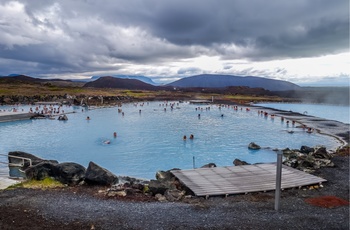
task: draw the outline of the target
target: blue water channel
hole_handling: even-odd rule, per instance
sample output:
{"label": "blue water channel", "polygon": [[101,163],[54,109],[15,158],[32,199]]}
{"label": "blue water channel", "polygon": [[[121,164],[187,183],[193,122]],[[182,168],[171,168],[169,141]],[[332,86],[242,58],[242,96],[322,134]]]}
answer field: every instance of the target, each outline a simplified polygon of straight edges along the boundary
{"label": "blue water channel", "polygon": [[[155,173],[160,170],[168,170],[173,168],[190,169],[212,162],[219,166],[231,166],[234,159],[236,158],[252,163],[276,161],[276,154],[272,148],[300,148],[301,145],[314,146],[321,144],[329,148],[333,148],[339,144],[335,139],[314,133],[310,134],[291,125],[288,126],[278,118],[273,119],[264,117],[255,110],[246,111],[246,107],[239,107],[237,111],[230,107],[221,107],[217,105],[197,105],[175,102],[172,110],[169,102],[146,102],[142,105],[131,103],[117,107],[89,110],[79,107],[62,107],[67,112],[75,112],[67,115],[69,120],[65,121],[42,119],[0,123],[0,153],[6,154],[10,151],[24,151],[46,159],[55,159],[61,162],[75,162],[87,167],[90,160],[116,174],[149,179],[155,178]],[[249,150],[247,147],[250,142],[254,142],[265,148],[271,149]],[[189,139],[190,134],[194,134],[194,140]],[[187,135],[187,140],[183,140],[183,135]],[[20,107],[27,111],[29,107]],[[110,140],[110,144],[105,144],[106,140]],[[10,107],[0,107],[0,109],[7,109]],[[117,138],[112,135],[117,132]],[[293,134],[287,132],[293,130]]]}

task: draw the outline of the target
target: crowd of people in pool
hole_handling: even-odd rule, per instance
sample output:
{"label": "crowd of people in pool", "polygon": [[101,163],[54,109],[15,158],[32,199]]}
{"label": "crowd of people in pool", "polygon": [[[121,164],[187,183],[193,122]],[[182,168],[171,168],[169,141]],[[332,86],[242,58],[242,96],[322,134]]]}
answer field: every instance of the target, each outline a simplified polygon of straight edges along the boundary
{"label": "crowd of people in pool", "polygon": [[[30,107],[28,112],[50,116],[64,114],[64,110],[62,109],[62,105],[54,105],[50,104],[48,105],[39,105],[34,108]],[[296,122],[295,120],[291,120],[292,127],[301,128],[308,133],[313,133],[314,129],[305,125],[301,124],[300,126],[295,126]],[[245,109],[236,105],[217,105],[220,112],[222,108],[231,108],[236,111]],[[270,114],[266,111],[258,110],[258,115],[266,118],[270,117],[273,120],[277,116],[274,114]],[[170,103],[166,102],[158,105],[161,107],[164,107],[165,112],[168,105],[172,111],[175,106],[179,106],[179,102],[175,103]],[[12,107],[14,108],[0,110],[0,112],[17,112],[21,111],[24,112],[24,108],[20,109],[19,107]],[[210,111],[211,107],[206,105],[204,108],[199,106],[195,108],[195,111]],[[111,140],[107,139],[103,141],[103,144],[111,144]],[[144,106],[144,103],[134,103],[134,106]],[[118,113],[121,113],[124,117],[124,113],[121,108],[118,108]],[[194,139],[194,135],[190,133],[189,139],[192,140]],[[282,116],[280,116],[281,123],[285,121],[285,118]],[[286,126],[289,127],[290,121],[286,119]],[[112,137],[116,138],[118,133],[114,132]],[[185,134],[182,139],[185,141],[187,140],[187,136]],[[287,130],[290,134],[294,133],[294,130]],[[245,111],[249,112],[250,108],[246,106]],[[91,119],[88,115],[85,120],[89,120]],[[201,116],[200,113],[197,115],[200,120]],[[139,109],[139,114],[141,114],[141,109]],[[219,115],[223,118],[224,114]]]}
{"label": "crowd of people in pool", "polygon": [[[53,105],[44,105],[43,106],[39,105],[33,109],[32,106],[29,110],[29,113],[36,113],[45,115],[62,114],[65,112],[62,108],[62,105]],[[236,111],[245,109],[248,113],[251,109],[249,107],[243,108],[245,107],[240,107],[236,105],[216,105],[220,111],[223,108],[231,108]],[[313,133],[314,129],[305,125],[295,126],[296,122],[297,121],[291,120],[292,127],[301,128],[308,133]],[[274,114],[270,114],[266,111],[258,110],[258,115],[266,118],[270,117],[273,120],[277,116]],[[161,107],[164,107],[164,112],[168,106],[172,109],[176,106],[179,106],[179,102],[175,103],[170,103],[166,102],[158,105]],[[199,107],[201,106],[195,108],[195,111],[211,111],[211,106]],[[13,108],[7,109],[0,110],[0,112],[7,112],[5,111],[17,112],[20,108]],[[134,106],[144,106],[144,103],[134,103]],[[121,108],[118,108],[118,113],[121,113],[124,117],[124,113]],[[111,142],[110,140],[106,140],[102,142],[105,144],[110,144]],[[285,121],[285,118],[282,116],[280,116],[281,123]],[[192,133],[189,137],[190,140],[194,140],[194,136]],[[290,120],[286,120],[287,128],[290,124]],[[187,135],[183,135],[183,140],[187,140]],[[114,138],[118,137],[115,131],[113,134]],[[295,132],[289,129],[288,133],[293,133]],[[91,119],[88,115],[85,120],[89,120]],[[198,118],[200,118],[202,114],[198,114]],[[139,109],[139,114],[141,114],[141,109]],[[224,117],[224,113],[219,116]],[[21,110],[23,113],[24,111],[22,108]]]}
{"label": "crowd of people in pool", "polygon": [[[29,113],[47,115],[62,114],[64,113],[63,106],[61,105],[56,105],[50,104],[48,105],[39,105],[34,107],[30,107],[28,111],[26,111]],[[23,108],[20,108],[21,105],[16,105],[16,107],[14,107],[6,109],[0,109],[0,112],[26,112]]]}
{"label": "crowd of people in pool", "polygon": [[[48,105],[39,105],[35,107],[30,107],[28,112],[33,113],[50,116],[55,115],[64,114],[63,105],[56,105],[50,104]],[[287,127],[290,127],[291,122],[292,127],[301,128],[308,133],[314,132],[314,129],[305,125],[301,124],[300,126],[295,126],[296,122],[294,119],[290,121],[286,119],[282,116],[280,116],[281,123],[285,121]],[[217,106],[220,111],[223,108],[231,108],[236,111],[245,109],[245,111],[249,112],[251,108],[247,107],[240,107],[237,105],[231,105],[219,104]],[[168,106],[172,110],[177,106],[176,108],[179,108],[180,102],[166,102],[159,104],[159,107],[164,107],[165,112]],[[15,107],[4,109],[0,109],[0,112],[25,112],[23,108],[20,108],[21,105],[15,105]],[[267,112],[262,110],[258,110],[258,115],[262,116],[266,118],[270,117],[273,120],[277,116],[274,114],[270,114]],[[211,106],[207,106],[203,107],[199,106],[195,107],[195,111],[210,111]],[[140,103],[134,103],[135,107],[139,106],[142,107],[145,105],[145,101]],[[121,108],[118,108],[118,113],[121,113],[124,117],[124,113]],[[188,139],[193,139],[193,135],[192,133]],[[198,112],[198,118],[201,119],[201,114]],[[289,129],[288,133],[293,133],[295,132]],[[182,137],[184,140],[187,139],[186,135]],[[141,114],[141,109],[139,109],[139,114]],[[223,118],[224,114],[219,115]],[[90,120],[89,116],[85,119]],[[150,102],[146,102],[147,106]],[[118,106],[120,107],[123,105],[121,104]]]}
{"label": "crowd of people in pool", "polygon": [[35,113],[45,115],[63,114],[64,112],[63,108],[62,110],[62,105],[53,105],[49,104],[51,105],[46,105],[40,106],[42,105],[36,106],[34,110],[33,110],[32,106],[29,110],[29,113]]}

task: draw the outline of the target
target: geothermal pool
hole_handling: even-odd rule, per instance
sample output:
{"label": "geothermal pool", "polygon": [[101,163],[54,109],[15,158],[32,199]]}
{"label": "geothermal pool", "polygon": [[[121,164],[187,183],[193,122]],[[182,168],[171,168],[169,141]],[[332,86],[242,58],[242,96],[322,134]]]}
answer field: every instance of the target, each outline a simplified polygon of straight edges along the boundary
{"label": "geothermal pool", "polygon": [[[87,167],[90,160],[116,174],[148,179],[153,179],[157,171],[175,168],[190,169],[209,163],[214,163],[218,166],[230,166],[235,158],[252,163],[276,161],[276,153],[270,149],[295,148],[299,149],[301,145],[314,146],[322,144],[328,148],[333,148],[339,144],[336,139],[314,133],[310,134],[301,129],[291,125],[287,126],[286,121],[282,122],[279,117],[272,118],[263,116],[253,109],[247,112],[246,107],[239,106],[236,111],[232,106],[204,105],[196,105],[188,103],[170,102],[146,102],[142,103],[127,103],[119,107],[103,108],[88,110],[82,107],[66,107],[60,108],[68,112],[76,112],[67,114],[69,121],[42,119],[0,123],[0,154],[6,154],[10,151],[24,151],[38,156],[45,159],[54,159],[60,162],[75,162]],[[248,150],[247,145],[253,141],[264,148],[260,150]],[[19,110],[29,111],[29,106],[19,106]],[[10,109],[14,106],[2,106],[0,109]],[[190,134],[194,134],[194,140],[189,139]],[[183,140],[183,135],[187,135],[187,140]],[[112,136],[115,131],[118,137]],[[293,129],[293,134],[287,133]],[[174,103],[173,109],[169,106]],[[106,144],[107,139],[111,144]],[[90,120],[85,119],[89,116]]]}

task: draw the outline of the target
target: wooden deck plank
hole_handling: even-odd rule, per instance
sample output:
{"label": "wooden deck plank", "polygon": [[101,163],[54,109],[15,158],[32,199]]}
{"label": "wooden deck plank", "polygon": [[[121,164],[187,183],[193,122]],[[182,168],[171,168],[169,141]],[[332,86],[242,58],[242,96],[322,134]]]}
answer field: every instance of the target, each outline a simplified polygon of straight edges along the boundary
{"label": "wooden deck plank", "polygon": [[[210,168],[203,168],[188,170],[175,170],[171,171],[177,178],[194,192],[198,196],[216,195],[237,194],[242,193],[275,190],[276,172],[276,163],[270,163],[268,164],[262,164],[238,166],[233,166]],[[283,165],[282,170],[282,177],[281,188],[284,189],[309,185],[325,182],[326,180],[306,173],[287,166]]]}

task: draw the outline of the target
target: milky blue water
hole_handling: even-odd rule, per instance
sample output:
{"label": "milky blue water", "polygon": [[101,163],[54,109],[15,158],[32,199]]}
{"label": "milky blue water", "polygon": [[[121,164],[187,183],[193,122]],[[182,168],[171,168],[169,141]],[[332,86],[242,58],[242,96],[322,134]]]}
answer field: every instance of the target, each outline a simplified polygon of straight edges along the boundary
{"label": "milky blue water", "polygon": [[[84,111],[80,108],[62,108],[66,111],[73,111],[77,113],[67,114],[69,121],[62,121],[45,119],[0,123],[0,153],[6,154],[10,151],[24,151],[46,159],[55,159],[61,162],[77,162],[87,167],[90,160],[118,175],[125,175],[142,178],[153,179],[157,171],[175,168],[188,169],[193,169],[193,157],[196,168],[211,162],[221,166],[231,166],[234,159],[238,158],[251,163],[276,161],[276,153],[268,149],[250,150],[247,147],[250,142],[254,142],[263,147],[278,148],[300,148],[301,145],[314,146],[321,144],[333,149],[338,143],[335,139],[314,133],[310,134],[281,122],[278,118],[273,119],[260,116],[256,110],[246,111],[244,107],[236,111],[231,107],[221,108],[216,105],[210,105],[210,110],[205,110],[206,106],[201,106],[185,103],[176,104],[172,110],[162,102],[150,102],[143,105],[125,104],[121,107],[124,114],[118,112],[118,107]],[[194,140],[189,139],[190,134],[194,134]],[[104,140],[110,140],[111,144],[105,144]],[[288,133],[287,130],[295,130],[293,134]],[[113,132],[117,132],[117,138],[113,137]],[[187,141],[183,140],[183,135],[187,135]],[[88,115],[91,120],[85,120]]]}
{"label": "milky blue water", "polygon": [[291,111],[314,116],[331,120],[334,120],[349,124],[350,122],[350,107],[348,106],[335,105],[319,104],[284,103],[259,103],[255,105],[277,109],[288,111]]}

